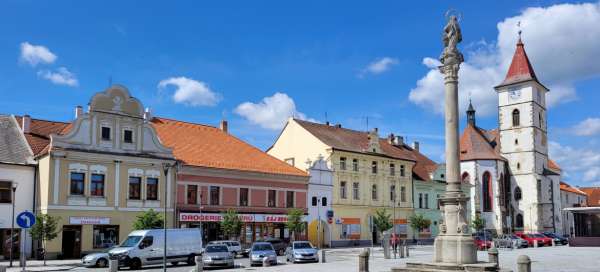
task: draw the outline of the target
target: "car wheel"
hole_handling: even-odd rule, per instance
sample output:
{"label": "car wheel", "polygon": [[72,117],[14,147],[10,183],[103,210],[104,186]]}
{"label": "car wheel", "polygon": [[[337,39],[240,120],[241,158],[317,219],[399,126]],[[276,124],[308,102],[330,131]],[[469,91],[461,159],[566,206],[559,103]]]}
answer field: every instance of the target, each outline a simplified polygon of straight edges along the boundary
{"label": "car wheel", "polygon": [[135,258],[130,261],[130,269],[133,270],[137,270],[141,268],[141,260],[139,258]]}
{"label": "car wheel", "polygon": [[97,260],[96,265],[96,266],[100,268],[103,268],[107,267],[108,263],[108,260],[104,258],[101,258]]}
{"label": "car wheel", "polygon": [[189,265],[195,265],[195,256],[196,255],[192,254],[190,256],[189,255],[186,263]]}

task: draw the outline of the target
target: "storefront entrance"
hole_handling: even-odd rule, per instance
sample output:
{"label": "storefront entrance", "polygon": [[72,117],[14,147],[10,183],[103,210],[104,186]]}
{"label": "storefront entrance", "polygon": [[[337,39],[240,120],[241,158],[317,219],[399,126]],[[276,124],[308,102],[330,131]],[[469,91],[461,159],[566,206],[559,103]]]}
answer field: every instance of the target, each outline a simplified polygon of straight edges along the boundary
{"label": "storefront entrance", "polygon": [[67,259],[80,258],[81,252],[81,226],[69,225],[64,225],[62,233],[62,258]]}

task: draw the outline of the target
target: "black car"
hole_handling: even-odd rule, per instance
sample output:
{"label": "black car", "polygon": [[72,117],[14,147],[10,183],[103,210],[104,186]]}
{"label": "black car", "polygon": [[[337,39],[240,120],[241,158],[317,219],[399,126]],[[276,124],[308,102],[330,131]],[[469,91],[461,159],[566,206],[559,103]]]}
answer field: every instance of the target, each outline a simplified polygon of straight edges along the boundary
{"label": "black car", "polygon": [[545,236],[549,238],[552,238],[557,246],[558,244],[567,245],[568,243],[568,239],[563,236],[559,235],[555,233],[549,232],[543,232],[542,234]]}
{"label": "black car", "polygon": [[279,256],[283,256],[287,247],[287,243],[284,241],[280,239],[276,238],[266,238],[268,239],[257,241],[258,242],[268,242],[272,244],[275,251]]}

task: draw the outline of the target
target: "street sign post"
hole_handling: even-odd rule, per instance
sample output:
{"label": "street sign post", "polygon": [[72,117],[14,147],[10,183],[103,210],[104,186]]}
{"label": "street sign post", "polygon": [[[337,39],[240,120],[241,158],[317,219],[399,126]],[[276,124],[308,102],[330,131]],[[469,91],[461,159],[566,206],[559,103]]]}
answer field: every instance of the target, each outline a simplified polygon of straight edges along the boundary
{"label": "street sign post", "polygon": [[36,223],[35,216],[32,212],[26,211],[19,213],[16,219],[16,222],[21,229],[21,253],[20,255],[22,271],[26,271],[26,259],[25,248],[27,235],[26,234],[26,229],[30,228]]}

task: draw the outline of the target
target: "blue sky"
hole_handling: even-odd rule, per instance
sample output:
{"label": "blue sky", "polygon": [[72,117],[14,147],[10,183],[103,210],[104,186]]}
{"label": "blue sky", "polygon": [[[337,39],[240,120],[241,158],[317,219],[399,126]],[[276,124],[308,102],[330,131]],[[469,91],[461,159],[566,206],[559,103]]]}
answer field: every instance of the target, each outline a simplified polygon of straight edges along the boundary
{"label": "blue sky", "polygon": [[471,96],[478,111],[478,126],[491,129],[497,126],[496,95],[492,87],[502,80],[513,52],[520,20],[526,49],[541,81],[552,89],[548,114],[551,156],[566,170],[565,180],[577,185],[600,185],[600,113],[598,109],[600,78],[600,62],[595,61],[600,54],[600,11],[598,2],[571,5],[556,1],[468,1],[460,2],[438,1],[306,1],[216,1],[212,2],[184,1],[170,3],[122,1],[83,2],[67,1],[3,1],[0,10],[0,113],[29,114],[35,118],[67,121],[72,119],[75,105],[86,105],[92,94],[107,87],[110,81],[124,85],[157,115],[189,121],[215,125],[223,118],[229,120],[232,133],[263,149],[271,145],[285,118],[291,115],[323,122],[341,123],[344,127],[365,130],[367,116],[370,128],[378,127],[384,136],[391,132],[405,136],[409,142],[420,141],[422,151],[438,162],[443,158],[443,117],[440,113],[440,81],[433,67],[442,47],[440,39],[446,10],[452,8],[462,11],[463,50],[467,59],[461,71],[461,106],[465,108]]}

